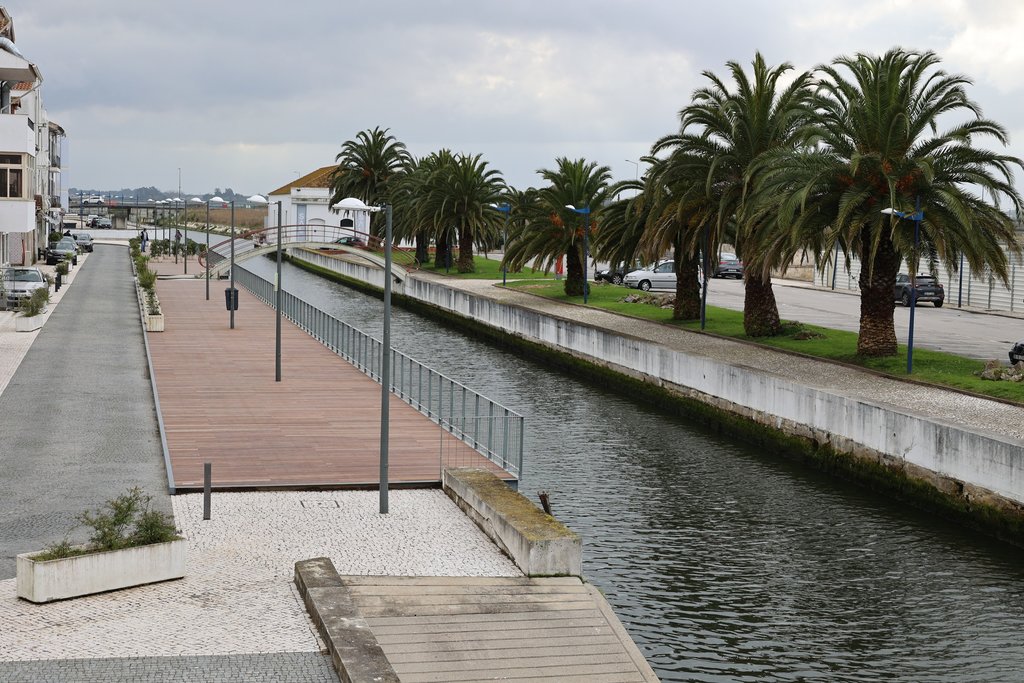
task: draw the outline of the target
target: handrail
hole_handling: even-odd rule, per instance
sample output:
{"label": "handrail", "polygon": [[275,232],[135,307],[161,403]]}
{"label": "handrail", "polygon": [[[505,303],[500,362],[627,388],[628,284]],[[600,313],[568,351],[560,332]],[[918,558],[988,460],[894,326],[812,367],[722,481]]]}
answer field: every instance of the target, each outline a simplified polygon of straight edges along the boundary
{"label": "handrail", "polygon": [[[524,420],[523,416],[434,370],[392,347],[391,352],[391,392],[491,461],[518,479],[522,477]],[[382,363],[382,342],[283,290],[281,314],[306,332],[379,383]],[[235,281],[269,306],[274,306],[274,284],[244,269],[236,269]]]}
{"label": "handrail", "polygon": [[[383,259],[383,239],[348,227],[314,224],[294,224],[280,226],[282,248],[300,245],[360,255],[373,256]],[[235,261],[244,260],[259,253],[269,253],[275,251],[278,237],[278,226],[261,229],[248,229],[237,232],[235,236]],[[227,259],[232,239],[228,238],[209,246],[209,259],[211,267],[221,264]],[[392,247],[393,262],[406,270],[412,270],[418,267],[414,251]],[[198,254],[200,267],[205,267],[205,254]]]}

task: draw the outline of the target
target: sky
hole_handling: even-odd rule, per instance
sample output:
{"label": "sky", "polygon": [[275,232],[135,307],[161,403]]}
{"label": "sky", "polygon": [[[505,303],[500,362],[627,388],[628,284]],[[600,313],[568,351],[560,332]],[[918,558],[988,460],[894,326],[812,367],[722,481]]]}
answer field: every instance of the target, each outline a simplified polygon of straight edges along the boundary
{"label": "sky", "polygon": [[728,60],[749,66],[757,50],[773,65],[789,61],[798,72],[858,52],[879,54],[894,46],[937,52],[945,70],[972,78],[971,97],[1012,135],[1008,153],[1024,158],[1024,3],[1017,0],[780,0],[765,1],[615,0],[373,0],[295,0],[288,2],[221,0],[8,0],[3,4],[14,18],[17,48],[43,72],[43,99],[50,118],[66,128],[68,140],[63,186],[97,189],[150,186],[177,191],[180,170],[182,194],[191,195],[228,187],[241,194],[268,192],[321,166],[332,165],[343,143],[375,125],[388,129],[418,157],[443,148],[482,156],[516,188],[541,185],[538,169],[555,167],[557,157],[585,158],[610,167],[617,181],[643,173],[639,160],[659,137],[678,131],[678,114],[710,71],[725,77]]}

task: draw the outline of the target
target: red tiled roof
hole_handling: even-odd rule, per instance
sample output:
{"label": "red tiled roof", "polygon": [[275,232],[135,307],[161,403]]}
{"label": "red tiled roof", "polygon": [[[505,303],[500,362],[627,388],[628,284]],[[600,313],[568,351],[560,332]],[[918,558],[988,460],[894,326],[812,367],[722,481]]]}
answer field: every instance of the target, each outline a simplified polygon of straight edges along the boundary
{"label": "red tiled roof", "polygon": [[331,173],[338,167],[332,165],[323,167],[299,178],[269,193],[271,196],[276,195],[289,195],[292,188],[330,188]]}

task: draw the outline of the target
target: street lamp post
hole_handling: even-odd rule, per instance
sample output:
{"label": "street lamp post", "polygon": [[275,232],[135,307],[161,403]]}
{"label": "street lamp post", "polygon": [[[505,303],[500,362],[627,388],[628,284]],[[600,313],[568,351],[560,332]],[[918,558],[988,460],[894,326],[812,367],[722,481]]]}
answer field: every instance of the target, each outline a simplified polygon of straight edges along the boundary
{"label": "street lamp post", "polygon": [[210,278],[210,226],[209,211],[210,203],[215,202],[223,204],[224,200],[218,196],[214,196],[206,201],[206,251],[204,260],[205,264],[206,294],[206,300],[210,300],[210,292],[209,288]]}
{"label": "street lamp post", "polygon": [[281,301],[282,279],[282,199],[271,202],[259,195],[249,196],[249,201],[259,204],[277,204],[277,234],[276,257],[275,302],[276,331],[275,336],[275,381],[280,382],[282,374],[281,369]]}
{"label": "street lamp post", "polygon": [[384,312],[381,357],[381,424],[379,478],[379,513],[388,514],[388,482],[389,416],[391,344],[390,337],[392,277],[392,206],[387,204],[382,207],[370,207],[368,211],[377,212],[383,208],[386,213],[386,225],[384,246],[385,260],[384,285]]}
{"label": "street lamp post", "polygon": [[503,286],[506,285],[507,275],[507,268],[505,259],[507,252],[507,238],[508,226],[511,210],[511,205],[507,203],[496,206],[497,210],[501,212],[505,215],[503,231],[502,262]]}
{"label": "street lamp post", "polygon": [[913,365],[913,352],[915,317],[917,293],[916,288],[917,262],[920,231],[920,225],[923,219],[923,212],[920,207],[920,196],[915,199],[915,211],[911,213],[902,212],[891,208],[882,209],[881,213],[895,216],[901,219],[914,221],[914,237],[912,258],[913,262],[910,277],[910,284],[911,290],[908,340],[907,349],[907,374],[911,374]]}
{"label": "street lamp post", "polygon": [[585,206],[579,209],[568,203],[566,207],[577,213],[582,215],[584,223],[583,228],[583,244],[584,248],[583,269],[583,302],[587,305],[589,292],[588,271],[589,250],[588,243],[590,206]]}

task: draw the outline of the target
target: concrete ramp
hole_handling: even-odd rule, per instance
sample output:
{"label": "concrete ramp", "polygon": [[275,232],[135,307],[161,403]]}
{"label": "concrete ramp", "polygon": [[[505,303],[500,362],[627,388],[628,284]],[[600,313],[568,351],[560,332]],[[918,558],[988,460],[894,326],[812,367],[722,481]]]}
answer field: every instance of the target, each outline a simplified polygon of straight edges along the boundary
{"label": "concrete ramp", "polygon": [[540,578],[510,577],[381,577],[351,576],[330,578],[334,565],[322,558],[296,563],[296,581],[313,618],[330,649],[342,680],[370,680],[415,682],[505,680],[580,683],[646,682],[659,680],[598,590],[574,577]]}

